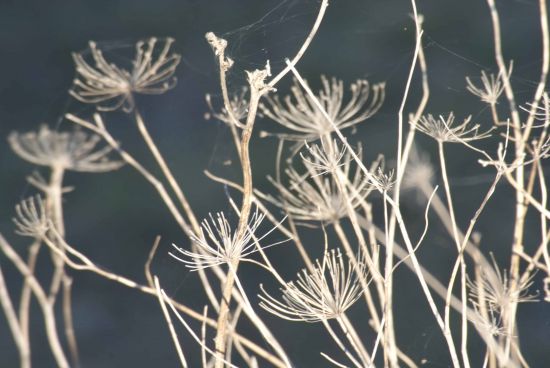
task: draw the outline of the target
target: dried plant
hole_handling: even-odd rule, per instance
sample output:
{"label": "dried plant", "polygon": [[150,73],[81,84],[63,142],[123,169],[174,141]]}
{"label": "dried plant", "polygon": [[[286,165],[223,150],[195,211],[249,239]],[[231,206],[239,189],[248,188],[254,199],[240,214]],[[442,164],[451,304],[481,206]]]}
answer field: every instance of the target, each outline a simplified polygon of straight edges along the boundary
{"label": "dried plant", "polygon": [[95,149],[101,138],[95,134],[89,134],[83,131],[79,130],[60,132],[51,129],[44,124],[37,132],[20,133],[12,132],[9,137],[8,140],[13,151],[22,158],[31,163],[42,166],[55,167],[59,167],[68,170],[84,172],[105,172],[115,170],[119,168],[123,165],[123,161],[111,161],[108,156],[113,149],[112,147],[106,146],[100,149]]}
{"label": "dried plant", "polygon": [[[351,97],[346,103],[344,97],[344,85],[342,81],[334,78],[329,79],[321,75],[323,89],[318,92],[318,98],[323,107],[339,130],[351,127],[369,118],[379,110],[384,100],[385,94],[385,83],[371,85],[367,80],[358,80],[350,85]],[[284,97],[282,102],[278,95],[267,98],[268,103],[259,105],[263,114],[294,133],[280,134],[282,138],[300,141],[309,141],[317,139],[334,131],[333,125],[329,123],[320,110],[309,96],[305,94],[296,79],[291,89],[292,94]]]}
{"label": "dried plant", "polygon": [[[293,341],[281,341],[264,318],[267,314],[286,320],[321,324],[334,346],[330,353],[320,353],[332,366],[359,368],[417,366],[418,351],[408,352],[400,310],[406,310],[413,324],[417,308],[427,308],[440,331],[430,335],[446,344],[447,361],[440,354],[441,365],[461,367],[516,368],[529,366],[524,352],[518,309],[526,302],[550,301],[550,240],[546,160],[550,155],[550,113],[546,79],[550,66],[550,39],[545,1],[540,2],[543,50],[541,78],[528,101],[519,107],[502,50],[498,9],[493,0],[487,0],[491,14],[497,75],[481,71],[481,85],[466,77],[467,90],[491,106],[475,115],[481,122],[489,113],[493,127],[485,131],[469,117],[457,122],[454,114],[435,116],[424,112],[430,100],[428,69],[423,44],[423,17],[412,0],[416,44],[399,110],[386,116],[397,132],[395,154],[386,152],[390,166],[380,154],[368,167],[361,148],[377,137],[369,135],[352,140],[343,133],[378,113],[385,98],[385,85],[360,79],[350,85],[348,94],[341,80],[321,76],[321,88],[316,94],[302,77],[299,62],[314,39],[329,2],[322,0],[313,27],[294,56],[275,74],[268,59],[260,70],[237,70],[239,64],[225,54],[230,42],[210,32],[204,36],[214,52],[218,69],[219,93],[206,96],[206,116],[228,124],[240,167],[237,183],[209,172],[207,176],[223,184],[228,201],[217,208],[231,207],[231,211],[212,212],[202,221],[154,140],[136,106],[135,94],[160,94],[176,86],[175,72],[181,57],[172,51],[174,39],[149,38],[136,43],[134,57],[127,64],[114,62],[92,41],[84,52],[73,54],[77,75],[69,94],[100,111],[122,110],[132,115],[152,160],[141,161],[115,138],[104,120],[112,115],[95,112],[90,120],[71,112],[65,117],[80,128],[62,132],[43,126],[37,132],[11,133],[7,141],[20,158],[45,168],[27,178],[38,194],[17,203],[13,220],[16,234],[33,238],[25,256],[0,234],[0,305],[24,368],[32,368],[35,301],[40,308],[47,342],[58,367],[81,366],[71,305],[72,271],[89,272],[157,299],[182,367],[222,368],[239,366],[288,368],[297,366],[287,348]],[[97,265],[78,247],[71,245],[65,233],[64,196],[70,189],[64,171],[103,172],[117,169],[126,163],[152,186],[183,235],[169,254],[195,274],[206,297],[194,295],[189,305],[168,295],[151,269],[155,255],[162,248],[158,237],[144,265],[144,284]],[[513,236],[499,248],[510,253],[506,271],[485,255],[486,242],[478,220],[492,209],[487,205],[506,183],[513,193]],[[473,150],[491,183],[475,196],[481,200],[471,214],[449,178],[461,176],[451,172],[445,152],[446,143]],[[276,136],[279,144],[269,193],[256,188],[255,124],[263,115],[287,131],[259,135]],[[436,140],[439,163],[437,170],[417,148],[418,131]],[[257,298],[250,291],[256,280],[244,277],[243,268],[258,268],[267,278]],[[418,290],[411,299],[408,292],[396,297],[404,284],[396,272],[415,276]],[[404,191],[414,187],[424,206],[418,210],[403,201]],[[494,155],[469,143],[489,137],[498,148]],[[19,280],[9,285],[3,271],[5,258],[18,274]],[[285,97],[277,83],[291,72],[295,80]],[[238,73],[247,84],[228,89],[228,72]],[[195,351],[180,338],[178,320],[197,345]],[[423,94],[415,106],[408,94],[420,80]],[[301,261],[295,281],[286,281],[287,267]],[[537,272],[543,277],[544,294],[533,291]],[[270,247],[288,241],[290,245],[274,257]],[[311,240],[314,235],[325,237],[325,247],[321,251]],[[432,247],[428,234],[436,229],[440,246]],[[280,285],[281,296],[270,293],[269,281]],[[450,272],[435,274],[433,258]],[[417,230],[419,211],[423,212],[424,229]],[[41,246],[47,248],[51,257],[38,257]],[[201,324],[198,334],[188,318]],[[289,154],[286,149],[287,140],[295,141]],[[213,96],[220,96],[221,106],[215,106]],[[190,306],[205,303],[201,312]],[[303,350],[302,355],[320,354]]]}
{"label": "dried plant", "polygon": [[[232,229],[223,212],[216,213],[215,215],[210,214],[209,219],[203,220],[200,235],[192,235],[191,240],[196,244],[200,251],[189,251],[173,245],[175,249],[183,255],[183,258],[178,257],[175,253],[169,253],[175,258],[181,261],[189,268],[196,271],[197,270],[215,266],[222,264],[230,264],[236,260],[243,260],[260,249],[259,242],[276,229],[275,227],[259,238],[254,235],[260,226],[265,216],[257,208],[250,218],[250,221],[243,236]],[[278,242],[261,247],[265,249],[283,242]]]}
{"label": "dried plant", "polygon": [[[477,96],[484,102],[491,105],[494,105],[498,103],[498,100],[504,89],[504,85],[502,81],[502,72],[499,72],[497,76],[493,74],[488,74],[484,71],[481,71],[481,77],[482,87],[476,86],[469,77],[466,77],[467,86],[467,90],[473,94]],[[512,72],[512,63],[505,77],[509,78]]]}
{"label": "dried plant", "polygon": [[[530,288],[533,283],[532,277],[520,280],[518,284],[512,287],[509,274],[505,271],[501,271],[493,257],[492,270],[481,273],[480,282],[469,281],[470,296],[475,303],[480,304],[479,300],[488,305],[490,310],[496,311],[501,315],[505,314],[512,304],[531,302],[537,301],[538,295],[531,294]],[[497,277],[492,277],[494,275]]]}
{"label": "dried plant", "polygon": [[49,221],[43,201],[40,196],[36,196],[25,199],[15,206],[16,215],[18,215],[12,219],[16,227],[16,233],[22,236],[25,236],[37,238],[42,238],[47,232],[49,228]]}
{"label": "dried plant", "polygon": [[326,252],[321,262],[317,259],[314,271],[302,270],[297,276],[297,280],[286,283],[281,289],[282,295],[282,301],[277,300],[262,289],[263,293],[259,296],[261,300],[260,306],[271,313],[288,320],[294,321],[317,322],[339,317],[359,299],[364,291],[359,282],[360,277],[366,278],[366,267],[360,264],[355,269],[350,262],[345,262],[339,249]]}
{"label": "dried plant", "polygon": [[308,145],[306,142],[305,145],[308,151],[308,154],[299,153],[308,168],[316,171],[318,176],[329,173],[334,174],[337,169],[345,165],[345,162],[342,162],[345,156],[349,163],[350,157],[345,155],[346,151],[346,146],[339,147],[338,140],[333,140],[331,146],[329,147],[325,144],[324,140],[321,140],[321,145],[316,144]]}
{"label": "dried plant", "polygon": [[349,193],[343,193],[333,175],[327,176],[320,176],[318,170],[324,166],[322,157],[314,157],[310,160],[303,160],[307,171],[301,175],[292,165],[287,169],[288,185],[280,183],[269,177],[269,179],[279,192],[279,197],[270,196],[270,201],[286,211],[293,218],[300,221],[311,221],[332,222],[347,216],[348,206],[355,208],[363,203],[365,199],[374,189],[369,179],[359,169],[355,168],[350,155],[344,153],[343,162],[340,168],[342,177],[347,178],[349,185]]}
{"label": "dried plant", "polygon": [[488,138],[492,129],[481,133],[479,124],[470,124],[471,115],[464,119],[462,123],[455,125],[455,115],[451,112],[446,117],[441,115],[437,118],[430,114],[421,117],[416,128],[421,132],[432,137],[439,142],[457,143],[462,142],[468,142]]}
{"label": "dried plant", "polygon": [[[234,118],[239,121],[246,117],[248,110],[248,102],[246,96],[249,92],[248,87],[243,87],[240,92],[234,95],[230,101],[231,109]],[[210,110],[210,112],[206,114],[206,119],[214,118],[225,123],[229,125],[233,124],[233,120],[228,113],[228,111],[224,106],[218,112],[213,105],[212,98],[211,94],[206,94],[206,102]],[[238,126],[242,128],[242,125]]]}
{"label": "dried plant", "polygon": [[148,94],[162,94],[176,85],[177,80],[174,74],[176,68],[180,61],[180,55],[169,52],[174,41],[172,38],[158,39],[153,37],[148,39],[137,42],[135,48],[135,56],[132,62],[131,69],[108,62],[94,41],[89,42],[89,51],[93,60],[93,65],[86,60],[86,53],[74,53],[73,57],[76,67],[77,77],[74,81],[73,87],[69,92],[73,97],[82,102],[95,105],[99,111],[112,111],[121,108],[126,112],[131,112],[134,108],[133,93]]}

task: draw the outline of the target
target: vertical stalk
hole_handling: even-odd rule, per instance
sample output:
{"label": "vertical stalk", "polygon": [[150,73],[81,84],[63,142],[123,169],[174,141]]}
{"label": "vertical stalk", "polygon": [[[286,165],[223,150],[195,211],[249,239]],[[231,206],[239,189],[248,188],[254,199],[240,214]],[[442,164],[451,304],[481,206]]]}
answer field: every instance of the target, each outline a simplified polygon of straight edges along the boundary
{"label": "vertical stalk", "polygon": [[[31,353],[29,329],[30,309],[30,305],[32,293],[29,282],[25,277],[22,288],[20,297],[18,315],[22,333],[27,342],[29,358]],[[30,273],[34,274],[38,255],[41,245],[41,241],[37,239],[33,243],[29,248],[29,251],[27,261],[27,266]]]}
{"label": "vertical stalk", "polygon": [[[236,231],[235,241],[237,242],[245,236],[247,230],[249,213],[251,209],[253,190],[252,176],[250,159],[249,146],[258,106],[261,95],[260,91],[251,83],[249,110],[246,125],[241,136],[241,162],[243,178],[243,196],[238,227]],[[235,275],[238,269],[240,259],[236,258],[228,265],[233,272],[228,272],[223,289],[217,323],[217,331],[215,341],[215,346],[217,355],[215,368],[223,368],[227,337],[227,327],[229,315],[229,305],[235,280]]]}
{"label": "vertical stalk", "polygon": [[[469,368],[470,366],[468,355],[467,346],[468,322],[466,313],[467,307],[466,272],[466,266],[460,241],[452,197],[447,172],[443,144],[442,140],[438,140],[438,149],[443,180],[449,211],[451,222],[453,238],[457,248],[458,256],[458,261],[457,266],[460,266],[462,307],[461,316],[461,351],[464,367]],[[454,283],[458,267],[455,267],[452,273],[451,280],[448,287],[448,291],[445,308],[445,328],[450,334],[450,296],[452,293]]]}
{"label": "vertical stalk", "polygon": [[[525,138],[522,133],[521,120],[516,105],[514,93],[507,71],[502,50],[502,45],[500,21],[498,11],[494,0],[487,0],[490,11],[492,21],[494,37],[495,58],[501,74],[505,93],[508,103],[512,119],[512,126],[514,135],[515,155],[515,159],[523,159],[525,151]],[[525,201],[524,191],[525,181],[524,166],[519,164],[514,173],[517,184],[516,191],[516,201],[514,231],[513,237],[512,252],[510,263],[510,292],[515,292],[518,288],[520,261],[521,260],[519,255],[523,253],[523,243],[525,216],[527,207]],[[511,301],[509,311],[503,323],[507,329],[507,333],[506,356],[510,355],[512,340],[518,340],[514,337],[516,328],[515,324],[516,318],[517,303]]]}
{"label": "vertical stalk", "polygon": [[[54,273],[51,283],[48,298],[53,310],[61,285],[64,285],[62,298],[63,300],[62,306],[64,326],[64,331],[68,344],[72,360],[75,366],[79,365],[79,360],[78,347],[73,324],[70,287],[71,289],[72,279],[65,273],[65,263],[62,257],[52,253],[54,265]],[[50,181],[47,190],[47,202],[48,210],[53,222],[55,229],[61,238],[65,238],[65,226],[64,222],[62,196],[63,180],[65,171],[65,167],[61,165],[51,166],[51,172]],[[60,246],[59,248],[61,252],[65,252],[64,248]]]}
{"label": "vertical stalk", "polygon": [[[51,167],[50,181],[46,191],[46,198],[47,212],[51,218],[56,231],[63,237],[65,236],[65,230],[63,218],[62,193],[62,184],[65,168],[62,166],[58,165]],[[54,264],[54,271],[50,285],[48,297],[50,303],[54,304],[61,285],[64,272],[64,263],[62,257],[51,252],[52,259]],[[64,252],[64,248],[60,247],[61,251]]]}

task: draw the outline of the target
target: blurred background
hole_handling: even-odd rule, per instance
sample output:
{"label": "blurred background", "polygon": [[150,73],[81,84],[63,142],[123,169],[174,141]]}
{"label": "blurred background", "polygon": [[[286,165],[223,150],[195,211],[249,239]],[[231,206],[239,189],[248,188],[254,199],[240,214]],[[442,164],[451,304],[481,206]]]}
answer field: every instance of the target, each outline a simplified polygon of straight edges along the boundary
{"label": "blurred background", "polygon": [[[229,129],[222,123],[204,118],[208,110],[204,95],[210,93],[219,107],[220,98],[216,60],[203,35],[210,30],[229,41],[227,55],[236,61],[229,75],[230,92],[237,93],[246,82],[244,71],[263,67],[267,59],[276,73],[298,49],[309,31],[318,10],[318,0],[124,0],[30,1],[0,0],[0,218],[0,231],[22,255],[29,241],[14,234],[11,220],[15,203],[35,193],[24,178],[38,169],[16,157],[5,140],[11,131],[34,131],[43,123],[61,131],[74,128],[63,117],[66,112],[89,116],[94,108],[77,102],[67,94],[75,75],[71,52],[85,50],[89,40],[95,40],[108,58],[132,60],[135,41],[152,36],[175,38],[174,50],[183,56],[177,71],[178,86],[162,96],[137,96],[137,103],[146,124],[187,195],[199,219],[221,209],[232,215],[227,195],[239,196],[205,177],[204,170],[239,181],[240,175]],[[156,235],[163,237],[152,268],[169,294],[200,311],[206,300],[197,277],[168,255],[172,242],[186,248],[189,242],[180,231],[152,187],[128,166],[109,174],[68,174],[64,184],[76,188],[64,196],[67,240],[101,266],[144,283],[143,266]],[[317,89],[320,75],[335,76],[349,83],[361,77],[373,82],[386,81],[386,100],[380,112],[358,127],[350,142],[362,142],[367,163],[383,152],[390,167],[396,150],[397,115],[414,49],[414,27],[410,2],[403,0],[332,0],[317,36],[297,68]],[[90,274],[69,271],[74,278],[73,306],[82,367],[177,367],[178,360],[156,299]],[[487,128],[490,124],[490,111],[465,89],[465,76],[479,77],[481,70],[496,71],[488,6],[484,1],[417,0],[418,9],[425,17],[424,45],[427,58],[431,95],[426,112],[443,115],[453,110],[459,120],[469,115]],[[399,346],[418,363],[428,367],[446,367],[450,364],[441,333],[427,308],[417,282],[409,270],[401,266],[396,275],[396,326]],[[539,77],[541,60],[538,2],[534,0],[499,1],[506,59],[514,59],[513,83],[519,104],[530,100]],[[464,228],[489,187],[493,172],[477,165],[477,156],[461,147],[448,146],[449,169],[460,225]],[[335,353],[321,325],[283,322],[260,311],[285,346],[297,367],[328,366],[317,352]],[[508,267],[514,208],[509,187],[501,184],[476,229],[482,236],[481,247],[487,254],[492,251],[502,268]],[[550,309],[547,303],[526,303],[519,308],[519,333],[526,359],[535,367],[542,367],[550,361]],[[452,242],[434,215],[429,234],[419,253],[424,265],[443,280],[447,280],[455,255]],[[147,167],[158,171],[140,138],[130,115],[116,111],[103,116],[112,134]],[[260,138],[256,132],[251,148],[255,185],[264,192],[274,192],[265,175],[274,175],[275,138]],[[45,338],[39,309],[34,305],[31,331],[34,367],[55,366]],[[272,248],[270,254],[286,279],[292,279],[302,266],[295,251],[284,245]],[[413,232],[418,235],[423,225],[424,202],[415,192],[405,194],[403,208]],[[17,353],[3,315],[0,319],[0,366],[17,367]],[[245,287],[255,296],[260,282],[275,292],[275,282],[252,266],[241,267]],[[199,367],[199,350],[184,329],[178,329],[192,367]],[[14,296],[20,288],[20,276],[2,255],[0,261]],[[539,230],[535,215],[526,227],[526,249],[535,248]],[[312,254],[321,254],[323,243],[318,231],[305,238]],[[421,91],[418,77],[413,80],[407,112],[416,108]],[[436,162],[434,141],[419,135],[418,146]],[[361,307],[350,310],[351,317],[365,327],[369,318]],[[256,131],[281,131],[274,122],[259,119]],[[471,338],[473,367],[481,366],[482,352]],[[244,322],[241,328],[261,343],[261,338]],[[277,88],[286,95],[290,78],[285,78]],[[369,331],[363,336],[369,347],[374,341],[375,335]],[[488,149],[496,148],[496,138],[481,143]],[[48,267],[38,269],[39,276],[48,277]],[[48,255],[44,252],[40,262],[48,264]],[[380,200],[375,198],[375,209],[380,210]],[[537,277],[534,289],[542,288]],[[190,320],[194,329],[201,326]]]}

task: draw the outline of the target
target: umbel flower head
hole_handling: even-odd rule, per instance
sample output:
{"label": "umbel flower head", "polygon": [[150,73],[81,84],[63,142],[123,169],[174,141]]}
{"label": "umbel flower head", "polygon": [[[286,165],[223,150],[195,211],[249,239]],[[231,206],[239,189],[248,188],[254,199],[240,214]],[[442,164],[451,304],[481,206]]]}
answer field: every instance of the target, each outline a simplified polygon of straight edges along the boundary
{"label": "umbel flower head", "polygon": [[50,130],[46,125],[42,125],[38,132],[33,132],[24,133],[12,132],[8,138],[9,143],[13,151],[23,159],[37,165],[43,166],[63,168],[64,169],[83,172],[104,172],[117,169],[124,164],[120,161],[111,161],[107,156],[113,150],[109,146],[99,149],[95,149],[101,138],[94,134],[91,135],[79,130],[60,132],[54,130]]}
{"label": "umbel flower head", "polygon": [[[198,248],[198,251],[189,251],[181,248],[173,244],[174,248],[185,257],[181,258],[171,252],[170,255],[182,262],[189,268],[194,271],[227,263],[229,264],[236,260],[241,260],[258,251],[255,243],[259,242],[272,232],[276,227],[269,231],[258,239],[254,239],[254,234],[261,224],[265,216],[257,210],[251,215],[249,223],[244,235],[240,236],[237,231],[233,231],[223,212],[219,212],[214,215],[210,214],[208,219],[204,219],[201,224],[201,234],[197,236],[192,235],[191,239]],[[282,243],[287,240],[285,240],[263,247],[263,249]]]}
{"label": "umbel flower head", "polygon": [[22,236],[26,236],[39,238],[45,235],[49,228],[49,223],[44,204],[42,198],[38,195],[35,197],[30,197],[22,201],[15,206],[16,217],[13,218],[13,221],[16,226],[16,233]]}
{"label": "umbel flower head", "polygon": [[470,289],[470,296],[474,304],[477,305],[480,298],[492,310],[498,312],[501,316],[506,314],[512,304],[518,303],[533,302],[537,300],[537,295],[530,294],[529,290],[533,283],[532,277],[520,279],[518,283],[513,288],[512,281],[508,275],[507,271],[502,272],[499,268],[493,256],[492,257],[493,266],[491,272],[481,272],[481,278],[480,283],[468,280],[468,284]]}
{"label": "umbel flower head", "polygon": [[273,314],[287,320],[295,321],[316,322],[339,317],[359,299],[364,292],[359,281],[359,276],[366,278],[367,274],[366,268],[361,264],[354,268],[350,261],[345,262],[340,251],[326,251],[322,261],[316,260],[316,265],[311,273],[304,269],[297,276],[297,280],[289,282],[281,288],[282,296],[282,302],[269,295],[262,287],[263,294],[259,295],[261,307]]}
{"label": "umbel flower head", "polygon": [[[374,188],[369,179],[356,167],[352,168],[353,161],[349,152],[345,152],[342,158],[338,158],[339,154],[335,155],[338,160],[332,163],[330,169],[340,171],[329,175],[319,175],[328,170],[322,156],[312,154],[303,160],[307,172],[300,174],[292,165],[285,171],[288,177],[288,186],[267,177],[279,192],[278,198],[268,197],[271,202],[284,210],[297,221],[310,221],[333,222],[347,215],[349,206],[354,209],[361,204]],[[344,178],[347,184],[345,194],[341,191],[334,175],[339,175]],[[361,150],[359,147],[359,156]]]}
{"label": "umbel flower head", "polygon": [[[481,71],[481,78],[482,86],[480,87],[476,86],[469,77],[466,77],[467,86],[467,90],[471,93],[479,97],[482,101],[487,103],[493,105],[497,104],[498,100],[504,89],[503,77],[503,73],[500,71],[496,77],[493,73],[488,75],[485,71]],[[507,73],[506,79],[510,77],[512,70],[512,63]]]}
{"label": "umbel flower head", "polygon": [[[247,115],[249,105],[246,97],[248,93],[248,87],[242,87],[240,92],[233,95],[229,102],[232,110],[232,114],[235,119],[239,121]],[[205,116],[206,119],[214,118],[225,123],[229,125],[234,124],[234,120],[232,119],[230,114],[225,107],[222,107],[220,111],[216,110],[213,104],[211,95],[207,93],[206,98],[207,104],[211,112],[206,113]],[[241,125],[238,127],[242,128],[245,126]]]}
{"label": "umbel flower head", "polygon": [[[350,127],[367,119],[377,112],[383,103],[385,94],[385,83],[380,83],[372,85],[366,80],[358,80],[350,86],[351,96],[346,104],[344,100],[344,86],[342,81],[335,78],[329,79],[321,75],[323,88],[319,91],[317,98],[334,123],[340,130]],[[334,127],[323,115],[310,96],[305,93],[296,80],[291,88],[292,96],[288,95],[282,100],[277,96],[273,97],[267,97],[267,104],[260,104],[262,113],[276,122],[293,131],[293,133],[278,135],[283,138],[300,141],[311,141],[334,131]]]}
{"label": "umbel flower head", "polygon": [[137,41],[135,48],[135,55],[131,67],[126,69],[106,60],[102,52],[92,40],[89,44],[89,51],[93,60],[93,64],[85,60],[85,53],[72,53],[76,68],[77,77],[70,92],[73,97],[84,103],[96,104],[98,110],[105,111],[112,111],[122,107],[125,112],[131,112],[134,107],[133,93],[150,94],[162,94],[176,85],[177,79],[173,74],[180,60],[180,55],[169,52],[174,40],[170,38],[160,40],[153,37],[146,40]]}
{"label": "umbel flower head", "polygon": [[327,143],[325,139],[321,139],[321,144],[312,144],[311,146],[305,143],[305,145],[309,154],[300,153],[300,156],[308,168],[314,169],[318,173],[315,175],[323,175],[329,173],[335,173],[338,168],[344,166],[343,158],[349,159],[349,155],[345,155],[346,151],[346,146],[339,147],[337,139],[335,139]]}
{"label": "umbel flower head", "polygon": [[468,142],[483,139],[489,137],[492,129],[481,133],[479,124],[470,124],[471,120],[471,116],[469,116],[461,123],[455,126],[455,117],[452,111],[445,118],[442,114],[437,118],[430,114],[422,116],[419,120],[416,128],[421,132],[430,136],[439,142],[457,143],[462,142]]}

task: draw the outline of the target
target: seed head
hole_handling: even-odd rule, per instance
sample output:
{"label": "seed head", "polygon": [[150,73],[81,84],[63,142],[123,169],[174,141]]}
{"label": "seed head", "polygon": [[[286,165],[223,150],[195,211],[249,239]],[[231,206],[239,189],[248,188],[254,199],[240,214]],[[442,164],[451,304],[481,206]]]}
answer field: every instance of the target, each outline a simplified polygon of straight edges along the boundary
{"label": "seed head", "polygon": [[46,125],[42,125],[38,132],[32,132],[24,133],[12,132],[8,138],[9,143],[13,151],[19,156],[25,160],[37,165],[52,167],[60,167],[64,169],[83,172],[104,172],[117,169],[123,165],[123,162],[110,160],[107,156],[112,151],[112,147],[106,146],[103,148],[95,149],[100,139],[99,135],[89,134],[79,130],[60,132],[54,130],[50,130]]}
{"label": "seed head", "polygon": [[421,117],[418,122],[417,129],[421,132],[430,136],[440,142],[456,143],[463,142],[468,142],[483,139],[489,137],[492,129],[481,133],[479,124],[470,125],[471,117],[470,115],[461,123],[455,126],[455,116],[451,111],[446,118],[441,115],[437,118],[430,114]]}
{"label": "seed head", "polygon": [[[189,268],[194,271],[222,264],[231,263],[236,260],[242,260],[259,250],[255,245],[272,232],[275,228],[271,230],[258,239],[255,239],[255,233],[261,224],[265,216],[257,210],[252,214],[246,231],[243,235],[239,235],[237,231],[233,231],[223,212],[219,212],[214,215],[210,214],[208,219],[204,219],[201,224],[201,234],[198,236],[192,236],[191,239],[198,248],[197,252],[183,249],[173,244],[174,248],[183,255],[183,259],[171,252],[170,255],[184,263]],[[281,241],[264,247],[264,249],[284,242]]]}
{"label": "seed head", "polygon": [[[504,84],[502,80],[503,75],[501,71],[496,77],[494,74],[487,74],[484,70],[481,73],[481,78],[482,86],[480,87],[476,86],[469,77],[466,77],[467,87],[466,87],[468,91],[477,96],[484,102],[493,105],[497,104],[498,99],[502,93],[504,89]],[[510,65],[510,69],[507,73],[507,78],[509,78],[511,74],[512,70],[512,65]]]}
{"label": "seed head", "polygon": [[[352,159],[347,151],[342,159],[343,163],[338,169],[339,173],[323,176],[319,174],[319,170],[322,166],[320,162],[304,160],[306,172],[301,174],[291,165],[286,171],[289,183],[285,185],[268,177],[279,192],[278,198],[269,197],[270,201],[284,210],[295,219],[301,221],[313,221],[332,222],[346,216],[349,206],[356,208],[361,204],[374,188],[368,178],[356,167],[352,167]],[[342,193],[334,175],[339,175],[346,180],[346,193]]]}
{"label": "seed head", "polygon": [[29,237],[40,238],[46,234],[49,228],[49,223],[44,204],[42,199],[39,195],[25,199],[15,206],[16,217],[12,219],[16,227],[15,232],[20,235]]}
{"label": "seed head", "polygon": [[[350,86],[351,97],[346,104],[344,98],[344,86],[342,81],[335,78],[329,79],[321,75],[322,87],[317,96],[319,101],[334,123],[341,130],[355,125],[369,118],[379,110],[384,100],[384,82],[372,85],[366,80],[358,80]],[[316,106],[312,98],[305,93],[296,80],[291,88],[292,96],[288,95],[281,101],[278,96],[267,98],[267,104],[261,104],[260,108],[263,114],[294,132],[280,135],[286,139],[301,141],[311,141],[334,131],[332,124],[327,120]]]}
{"label": "seed head", "polygon": [[76,67],[77,77],[74,81],[72,88],[69,92],[73,97],[82,102],[96,105],[99,111],[112,111],[122,107],[124,112],[131,112],[134,107],[133,93],[150,94],[162,94],[176,85],[177,79],[173,74],[180,60],[180,55],[169,52],[174,41],[171,37],[161,40],[153,37],[148,39],[137,42],[135,48],[135,56],[132,62],[131,68],[126,68],[107,61],[102,52],[92,40],[89,44],[89,51],[93,60],[93,64],[85,60],[85,53],[73,53],[73,57]]}
{"label": "seed head", "polygon": [[282,295],[282,302],[269,295],[262,287],[262,292],[259,296],[261,301],[260,306],[269,312],[284,319],[294,321],[316,322],[336,318],[340,316],[360,298],[364,291],[360,284],[358,275],[367,278],[366,268],[361,264],[354,268],[350,261],[345,262],[339,250],[326,251],[322,261],[317,260],[313,271],[309,273],[303,269],[297,276],[297,280],[286,283],[281,289]]}

